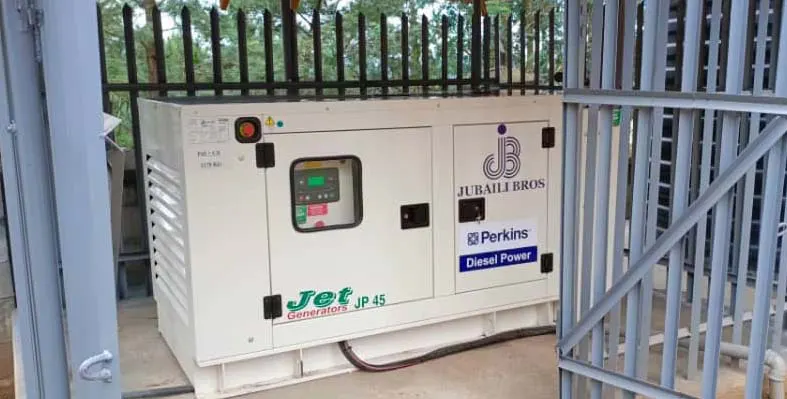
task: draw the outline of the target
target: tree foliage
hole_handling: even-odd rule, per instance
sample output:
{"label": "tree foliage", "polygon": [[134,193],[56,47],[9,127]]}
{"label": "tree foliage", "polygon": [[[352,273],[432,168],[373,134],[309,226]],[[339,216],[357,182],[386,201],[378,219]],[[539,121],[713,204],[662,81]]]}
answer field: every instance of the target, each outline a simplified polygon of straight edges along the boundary
{"label": "tree foliage", "polygon": [[[167,82],[186,82],[182,12],[190,10],[195,82],[213,82],[213,56],[211,48],[211,11],[219,13],[221,64],[221,77],[224,82],[238,82],[240,77],[237,19],[240,9],[245,13],[249,79],[253,81],[264,81],[266,77],[264,38],[264,12],[268,9],[272,16],[274,79],[281,82],[285,77],[279,0],[233,0],[226,11],[215,11],[218,1],[194,0],[138,0],[126,3],[121,0],[98,0],[102,16],[107,78],[110,83],[129,83],[123,14],[125,5],[134,13],[133,24],[136,76],[140,82],[157,82],[156,64],[157,60],[153,30],[154,7],[158,7],[164,23],[163,42]],[[408,47],[410,79],[422,78],[422,34],[423,20],[427,22],[428,75],[433,79],[441,77],[442,47],[441,23],[444,15],[448,23],[448,70],[450,79],[456,77],[458,23],[460,15],[464,16],[463,73],[468,78],[470,71],[471,32],[472,6],[463,0],[303,0],[297,12],[298,72],[301,80],[313,80],[315,72],[313,11],[319,13],[321,39],[323,80],[329,81],[337,79],[337,15],[342,15],[345,80],[358,80],[360,75],[359,15],[365,17],[366,27],[367,77],[372,80],[381,79],[381,14],[386,16],[388,43],[388,79],[402,78],[402,18],[406,16],[409,23]],[[532,77],[536,12],[540,10],[541,64],[542,77],[546,75],[548,60],[547,46],[549,10],[556,6],[554,0],[488,0],[487,9],[492,21],[499,16],[501,51],[506,48],[506,22],[510,15],[513,19],[513,50],[515,67],[524,53],[528,75]],[[122,145],[132,146],[129,94],[114,91],[110,97],[112,112],[124,120],[116,136]],[[562,11],[558,6],[555,21],[556,47],[555,51],[557,68],[562,64]],[[523,26],[526,33],[526,51],[522,51],[519,38]],[[155,92],[140,95],[152,96]],[[223,94],[238,94],[227,91]]]}

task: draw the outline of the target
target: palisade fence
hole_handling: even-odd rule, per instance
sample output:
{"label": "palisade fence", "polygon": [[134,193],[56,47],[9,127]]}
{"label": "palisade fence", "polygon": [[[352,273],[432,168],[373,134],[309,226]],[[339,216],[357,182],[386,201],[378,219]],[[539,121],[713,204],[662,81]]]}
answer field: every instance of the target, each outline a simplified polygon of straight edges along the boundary
{"label": "palisade fence", "polygon": [[[220,12],[215,8],[193,10],[185,6],[177,12],[166,12],[157,7],[146,10],[126,5],[121,8],[105,9],[99,4],[97,8],[104,111],[121,117],[124,122],[115,132],[117,141],[129,147],[139,140],[140,129],[137,105],[138,97],[197,96],[257,96],[290,99],[360,99],[376,97],[552,94],[561,89],[562,41],[562,9],[556,8],[512,15],[484,16],[470,11],[466,17],[458,9],[431,22],[425,15],[413,21],[405,12],[400,16],[354,14],[351,19],[339,13],[314,10],[310,17],[287,10],[290,22],[267,10]],[[139,230],[136,245],[124,245],[120,258],[121,265],[130,262],[147,262],[144,212],[137,212],[136,220],[124,220],[124,231],[133,222]],[[142,163],[140,151],[134,151],[135,169],[126,172],[126,187],[137,203],[132,205],[144,204],[140,167]],[[147,22],[145,32],[139,29],[141,11]],[[162,29],[163,21],[174,21],[174,29]],[[366,40],[373,33],[377,40]]]}

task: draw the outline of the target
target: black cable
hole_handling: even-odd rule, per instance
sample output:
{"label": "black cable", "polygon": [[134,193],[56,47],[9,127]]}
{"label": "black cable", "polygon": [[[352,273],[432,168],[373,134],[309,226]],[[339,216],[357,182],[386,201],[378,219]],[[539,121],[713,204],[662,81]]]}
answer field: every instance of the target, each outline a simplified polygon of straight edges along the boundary
{"label": "black cable", "polygon": [[194,393],[194,387],[191,385],[159,388],[141,391],[127,392],[122,394],[122,399],[134,399],[157,398],[180,395],[183,394]]}
{"label": "black cable", "polygon": [[360,370],[370,372],[379,372],[390,371],[407,367],[433,360],[443,357],[461,352],[511,340],[550,334],[556,333],[556,326],[545,326],[543,327],[525,328],[504,332],[478,339],[473,341],[456,344],[437,349],[416,357],[383,364],[372,364],[364,361],[355,354],[347,341],[342,341],[338,343],[341,351],[344,356],[352,365]]}

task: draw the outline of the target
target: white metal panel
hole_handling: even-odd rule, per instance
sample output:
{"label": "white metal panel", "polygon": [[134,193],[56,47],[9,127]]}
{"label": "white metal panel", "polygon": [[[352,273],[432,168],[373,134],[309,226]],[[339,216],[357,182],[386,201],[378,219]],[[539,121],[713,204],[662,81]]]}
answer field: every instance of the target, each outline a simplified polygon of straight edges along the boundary
{"label": "white metal panel", "polygon": [[[400,206],[412,204],[432,203],[431,174],[431,131],[427,128],[371,131],[355,131],[268,135],[265,140],[274,144],[277,165],[267,170],[270,228],[271,270],[273,293],[282,295],[285,314],[274,323],[283,323],[356,310],[362,305],[368,308],[427,298],[433,296],[432,227],[402,230],[400,220]],[[355,227],[300,233],[294,229],[291,207],[291,165],[300,158],[355,156],[361,161],[362,221]],[[297,308],[302,292],[313,291],[312,301],[322,292],[331,292],[335,297],[331,307],[319,308],[313,303],[302,309]],[[365,297],[370,301],[364,304],[357,302]],[[343,299],[350,303],[338,303]]]}
{"label": "white metal panel", "polygon": [[547,251],[548,225],[548,149],[542,148],[542,128],[549,126],[547,121],[454,126],[455,170],[455,188],[457,199],[484,198],[485,219],[477,222],[456,223],[456,278],[457,292],[461,292],[546,278],[540,271],[539,256]]}
{"label": "white metal panel", "polygon": [[241,144],[234,139],[233,128],[236,117],[206,113],[201,115],[183,116],[182,124],[184,145],[183,161],[186,174],[186,183],[191,275],[194,309],[194,321],[197,362],[263,350],[271,347],[270,321],[263,319],[263,297],[269,295],[270,287],[265,173],[256,167],[255,144]]}

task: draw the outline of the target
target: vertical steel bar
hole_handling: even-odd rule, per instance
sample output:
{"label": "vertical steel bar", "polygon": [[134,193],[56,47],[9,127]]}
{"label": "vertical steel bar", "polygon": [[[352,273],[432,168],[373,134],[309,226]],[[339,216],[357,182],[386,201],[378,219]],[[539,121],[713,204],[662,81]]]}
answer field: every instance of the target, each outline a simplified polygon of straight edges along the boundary
{"label": "vertical steel bar", "polygon": [[471,88],[474,93],[478,91],[480,86],[482,66],[482,41],[481,10],[482,0],[473,0],[473,12],[471,26],[472,31],[471,36]]}
{"label": "vertical steel bar", "polygon": [[358,30],[359,52],[359,77],[360,95],[363,97],[367,95],[367,50],[366,27],[366,21],[364,13],[359,13],[358,18]]}
{"label": "vertical steel bar", "polygon": [[[629,143],[632,113],[632,107],[623,107],[621,111],[621,118],[619,132],[619,139],[617,171],[616,206],[614,220],[612,274],[612,283],[617,282],[623,273],[624,251],[626,231],[626,206],[629,183]],[[633,85],[633,59],[635,32],[635,26],[637,14],[637,0],[625,0],[621,7],[622,17],[618,25],[623,33],[622,48],[619,53],[621,72],[615,75],[621,77],[621,90],[631,90]],[[611,370],[618,370],[621,323],[621,308],[618,304],[610,314],[609,350],[610,355],[607,368]]]}
{"label": "vertical steel bar", "polygon": [[[315,93],[318,97],[323,95],[323,89],[319,83],[323,83],[323,61],[322,48],[321,25],[321,18],[319,10],[315,9],[312,16],[313,51],[314,55],[314,81],[319,84],[316,86]],[[387,61],[386,57],[381,57],[381,65],[387,65]],[[382,46],[385,41],[382,41],[384,37],[381,33]],[[384,67],[382,71],[386,71]],[[385,26],[383,23],[381,26]],[[383,76],[387,76],[384,73]]]}
{"label": "vertical steel bar", "polygon": [[769,71],[768,86],[771,90],[775,88],[776,74],[778,70],[778,50],[780,47],[780,35],[782,20],[782,15],[780,11],[783,6],[783,0],[773,0],[773,4],[772,8],[773,12],[771,35],[771,41],[769,61]]}
{"label": "vertical steel bar", "polygon": [[[0,145],[5,208],[7,217],[8,245],[13,258],[11,263],[16,306],[14,327],[19,335],[21,344],[15,351],[20,354],[21,371],[24,376],[24,387],[15,386],[26,399],[65,398],[69,396],[69,370],[62,314],[61,280],[56,267],[58,260],[55,201],[52,177],[52,154],[49,141],[50,136],[43,117],[44,101],[38,89],[42,87],[38,72],[40,66],[36,61],[33,32],[26,27],[16,8],[16,2],[0,2],[0,127],[15,126],[15,131],[3,131],[0,135]],[[91,5],[84,4],[85,11]]]}
{"label": "vertical steel bar", "polygon": [[[213,83],[222,83],[223,79],[222,69],[221,48],[220,23],[218,11],[216,7],[213,7],[210,12],[210,34],[212,61],[213,79]],[[222,88],[216,87],[214,91],[217,96],[221,96],[223,92]]]}
{"label": "vertical steel bar", "polygon": [[272,16],[269,10],[266,9],[263,14],[264,26],[264,41],[265,63],[266,72],[265,76],[266,82],[269,86],[267,92],[270,97],[276,93],[272,86],[274,82],[274,68],[273,45],[273,27]]}
{"label": "vertical steel bar", "polygon": [[[724,289],[729,258],[730,220],[731,193],[727,193],[717,204],[714,214],[711,280],[708,309],[708,331],[706,335],[702,394],[706,397],[715,397],[718,380],[719,348],[721,339],[724,298]],[[739,94],[742,88],[743,57],[740,57],[740,51],[745,49],[746,25],[731,23],[728,39],[728,47],[725,88],[727,94]],[[740,115],[725,111],[723,115],[719,172],[723,172],[735,158],[740,125]],[[748,0],[732,0],[730,15],[745,15],[748,8]]]}
{"label": "vertical steel bar", "polygon": [[[162,84],[166,84],[167,80],[166,69],[165,63],[166,59],[161,21],[161,13],[158,6],[154,6],[152,11],[153,23],[154,47],[156,62],[156,71],[157,83]],[[163,97],[167,96],[167,90],[161,89],[159,92],[159,96]]]}
{"label": "vertical steel bar", "polygon": [[[687,375],[691,380],[698,377],[699,345],[700,336],[699,330],[701,315],[702,299],[700,294],[705,265],[705,253],[706,249],[708,221],[706,219],[697,224],[694,258],[694,265],[695,277],[692,281],[691,291],[693,300],[691,304],[691,324],[690,329],[691,333],[689,349]],[[711,7],[710,31],[709,36],[706,81],[706,92],[711,93],[716,92],[719,57],[719,47],[721,24],[721,0],[713,0]],[[712,143],[715,112],[707,109],[703,114],[702,144],[701,157],[699,195],[706,190],[710,182]]]}
{"label": "vertical steel bar", "polygon": [[194,89],[195,77],[193,48],[193,44],[191,22],[191,16],[189,8],[187,6],[183,6],[181,12],[181,19],[184,55],[184,72],[187,85],[187,96],[196,96],[196,90]]}
{"label": "vertical steel bar", "polygon": [[[344,82],[345,78],[345,67],[344,44],[343,17],[342,13],[336,12],[335,17],[336,51],[336,60],[337,82]],[[338,90],[338,96],[343,99],[345,95],[345,88],[341,86]]]}
{"label": "vertical steel bar", "polygon": [[[577,191],[580,165],[579,142],[581,135],[579,131],[579,122],[580,106],[576,104],[564,104],[563,153],[564,162],[562,166],[563,186],[561,223],[563,227],[561,237],[561,262],[564,266],[561,275],[561,284],[560,295],[561,299],[559,333],[562,338],[572,328],[576,319],[575,305],[576,301],[577,250],[578,200]],[[579,88],[579,65],[583,62],[579,56],[582,40],[580,36],[579,0],[567,0],[565,18],[565,57],[566,61],[565,78],[565,88]],[[560,394],[563,399],[573,398],[572,376],[568,371],[560,370]],[[525,49],[522,45],[522,58],[524,59]],[[526,30],[521,28],[521,35],[525,35]],[[521,24],[524,28],[524,17]]]}
{"label": "vertical steel bar", "polygon": [[[669,259],[663,353],[661,372],[661,385],[673,390],[675,382],[679,321],[681,309],[681,293],[684,255],[681,243],[670,249]],[[676,138],[673,134],[673,144],[677,139],[677,154],[674,172],[671,219],[674,221],[680,218],[688,205],[689,177],[691,154],[691,140],[694,127],[695,111],[690,109],[681,109],[678,113],[678,133]],[[697,85],[698,61],[701,20],[701,2],[688,0],[686,10],[681,79],[681,92],[695,92]]]}
{"label": "vertical steel bar", "polygon": [[102,87],[102,103],[104,112],[111,113],[111,103],[109,93],[105,86],[108,84],[108,76],[106,58],[106,49],[105,45],[103,21],[101,6],[98,2],[96,6],[97,24],[98,34],[99,52],[100,68]]}
{"label": "vertical steel bar", "polygon": [[[650,246],[656,241],[657,233],[658,205],[658,188],[660,181],[660,155],[662,143],[664,114],[664,108],[653,108],[650,131],[651,137],[650,168],[649,175],[645,240],[645,247]],[[640,343],[637,356],[637,374],[639,378],[645,378],[648,374],[650,345],[649,338],[651,334],[654,275],[652,270],[642,281],[642,290],[640,306],[641,314],[639,337]],[[659,5],[659,22],[656,26],[657,33],[654,66],[653,84],[652,89],[656,91],[663,91],[665,87],[666,61],[666,52],[668,36],[669,1],[662,1]]]}
{"label": "vertical steel bar", "polygon": [[494,17],[494,40],[495,44],[494,48],[494,52],[495,88],[496,92],[499,93],[500,87],[501,78],[500,74],[501,66],[501,61],[500,57],[501,49],[500,26],[499,15]]}
{"label": "vertical steel bar", "polygon": [[409,94],[409,35],[408,16],[402,12],[401,19],[401,52],[402,56],[401,63],[401,73],[403,85],[402,90],[404,94]]}
{"label": "vertical steel bar", "polygon": [[[282,43],[284,59],[285,78],[287,82],[293,83],[298,81],[298,61],[297,38],[297,31],[296,14],[291,1],[287,0],[281,0],[280,5],[282,20]],[[294,96],[299,93],[298,89],[294,87],[289,87],[287,95]]]}
{"label": "vertical steel bar", "polygon": [[[76,370],[85,359],[105,351],[118,355],[118,334],[114,269],[107,266],[113,263],[105,141],[98,134],[102,132],[100,75],[94,15],[88,12],[96,2],[88,0],[66,2],[41,2],[41,11],[47,18],[40,30],[43,84],[46,88],[46,117],[50,140],[53,182],[59,244],[59,262],[62,268],[68,335],[69,370]],[[116,358],[106,366],[114,378],[107,382],[91,382],[74,375],[71,386],[73,397],[89,399],[117,398],[121,396],[120,362]],[[42,292],[38,295],[58,296],[58,291]],[[143,193],[142,185],[137,185],[137,191]],[[53,393],[50,397],[69,397]],[[48,265],[53,270],[57,267],[53,263]]]}
{"label": "vertical steel bar", "polygon": [[[519,31],[520,35],[520,61],[519,65],[520,71],[520,81],[521,89],[520,94],[525,96],[527,83],[526,78],[526,71],[527,53],[528,55],[527,47],[530,43],[525,39],[527,38],[526,19],[526,14],[527,13],[523,12],[520,18],[520,27]],[[566,37],[566,43],[568,40]]]}
{"label": "vertical steel bar", "polygon": [[[238,53],[240,83],[247,84],[249,81],[249,73],[248,56],[247,41],[246,16],[244,10],[239,10],[237,16]],[[241,88],[241,95],[248,95],[250,90],[246,87]]]}
{"label": "vertical steel bar", "polygon": [[[597,304],[606,292],[607,269],[608,257],[607,258],[609,220],[612,142],[612,107],[604,106],[599,108],[598,119],[598,127],[599,141],[597,163],[595,209],[593,213],[595,222],[592,226],[594,251],[592,252],[593,284],[593,303]],[[603,27],[602,58],[601,89],[614,89],[614,82],[616,74],[617,44],[618,25],[616,19],[618,15],[618,0],[608,0],[603,11],[606,16]],[[594,326],[592,334],[592,365],[603,368],[604,352],[604,325],[603,321]],[[598,382],[592,382],[591,399],[602,399],[602,384]],[[587,225],[583,227],[586,231],[591,228]],[[552,17],[550,22],[555,22]]]}
{"label": "vertical steel bar", "polygon": [[[754,310],[750,336],[749,355],[747,370],[746,399],[754,399],[762,396],[762,379],[770,313],[776,242],[778,208],[783,199],[784,174],[786,163],[787,140],[783,139],[771,149],[767,157],[767,164],[765,172],[765,179],[758,247]],[[787,96],[787,76],[777,71],[774,94],[779,97]],[[778,64],[782,66],[787,58],[787,41],[782,40],[779,44]],[[781,38],[787,36],[787,25],[783,24],[778,31]],[[782,22],[787,14],[787,6],[780,10],[774,10],[775,13],[781,13]],[[784,304],[784,293],[779,291],[780,298],[779,303]],[[782,325],[776,325],[774,330],[779,331],[783,329]],[[783,314],[783,308],[776,311]]]}
{"label": "vertical steel bar", "polygon": [[[581,264],[580,315],[584,315],[588,310],[593,302],[591,283],[593,279],[593,265],[594,231],[596,191],[597,179],[596,175],[598,144],[598,106],[590,106],[588,113],[588,126],[586,143],[583,196],[582,237],[582,259]],[[604,14],[604,5],[596,2],[593,7],[592,22],[591,61],[591,88],[599,89],[601,84]],[[590,360],[589,338],[584,336],[579,346],[579,358],[583,360]],[[585,378],[578,378],[578,397],[585,397],[586,382]],[[598,384],[591,382],[593,389],[591,395],[595,395]],[[536,40],[537,54],[539,45]]]}
{"label": "vertical steel bar", "polygon": [[548,65],[549,69],[549,75],[548,79],[549,83],[549,93],[553,94],[555,90],[555,21],[555,9],[551,8],[549,14],[549,23],[548,32],[549,36],[548,51],[549,61]]}
{"label": "vertical steel bar", "polygon": [[[632,181],[632,213],[630,225],[630,263],[640,258],[643,252],[646,214],[645,201],[647,190],[648,166],[648,150],[650,145],[649,128],[652,116],[652,109],[640,109],[637,120],[634,175]],[[639,309],[643,284],[639,283],[628,295],[626,309],[626,321],[624,371],[626,375],[632,377],[637,375],[637,356],[639,344],[639,330],[640,314]],[[641,48],[639,90],[651,90],[653,86],[654,67],[653,60],[656,49],[656,29],[643,29],[640,36]],[[650,0],[644,8],[644,22],[637,25],[642,26],[655,27],[661,19],[659,15],[659,8],[656,1]],[[625,391],[624,398],[634,398],[633,394]]]}
{"label": "vertical steel bar", "polygon": [[429,39],[429,19],[423,14],[421,24],[421,56],[422,78],[423,82],[422,91],[422,95],[428,95],[429,91],[429,87],[428,83],[429,77],[429,60],[430,56]]}
{"label": "vertical steel bar", "polygon": [[540,27],[540,10],[537,10],[534,16],[534,83],[534,90],[535,94],[539,94],[540,88],[540,58],[541,54]]}
{"label": "vertical steel bar", "polygon": [[[783,347],[784,326],[785,312],[784,312],[787,293],[787,236],[782,234],[779,260],[778,267],[776,297],[776,301],[774,321],[774,327],[772,333],[771,348],[778,353],[782,353]],[[784,201],[784,207],[783,212],[787,216],[787,201]]]}
{"label": "vertical steel bar", "polygon": [[387,16],[383,13],[380,17],[380,35],[381,53],[380,57],[381,67],[381,80],[383,84],[382,91],[382,96],[387,96],[389,93],[389,89],[386,84],[389,78],[389,70],[388,47],[388,33]]}
{"label": "vertical steel bar", "polygon": [[506,29],[506,81],[508,84],[508,93],[510,96],[513,92],[513,24],[513,17],[514,16],[510,15],[507,20]]}
{"label": "vertical steel bar", "polygon": [[448,45],[449,25],[449,21],[447,16],[443,15],[441,19],[441,71],[442,89],[444,97],[448,95],[448,82],[449,77],[448,70],[448,65],[449,49]]}
{"label": "vertical steel bar", "polygon": [[[460,15],[457,22],[457,41],[456,78],[458,82],[464,79],[464,17]],[[457,92],[461,95],[464,87],[461,83],[457,83]]]}
{"label": "vertical steel bar", "polygon": [[488,92],[490,86],[489,84],[491,76],[491,67],[490,63],[491,51],[491,22],[489,16],[484,16],[483,21],[483,74],[484,86]]}
{"label": "vertical steel bar", "polygon": [[[744,291],[746,287],[749,268],[751,233],[752,233],[752,211],[754,198],[756,167],[750,170],[746,176],[742,198],[738,197],[738,201],[742,204],[740,228],[740,239],[736,240],[740,247],[737,260],[737,271],[733,307],[733,343],[741,345],[743,332],[743,322],[742,318],[744,310],[740,303],[743,299]],[[762,95],[763,89],[766,39],[769,11],[769,1],[760,1],[759,14],[757,25],[757,39],[754,59],[754,80],[752,90],[753,95]],[[760,132],[760,114],[755,112],[750,115],[748,142],[750,143]],[[747,71],[751,69],[752,63],[746,62]],[[754,7],[754,1],[750,4]],[[754,24],[750,23],[750,27]]]}

